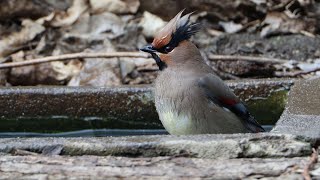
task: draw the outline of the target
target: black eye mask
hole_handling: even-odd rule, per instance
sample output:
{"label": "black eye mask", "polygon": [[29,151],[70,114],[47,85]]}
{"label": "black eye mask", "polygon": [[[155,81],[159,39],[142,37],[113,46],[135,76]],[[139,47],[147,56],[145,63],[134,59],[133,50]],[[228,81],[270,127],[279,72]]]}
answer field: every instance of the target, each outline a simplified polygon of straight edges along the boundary
{"label": "black eye mask", "polygon": [[190,37],[196,33],[201,27],[199,23],[190,23],[190,17],[188,17],[184,23],[185,24],[180,25],[174,33],[172,33],[170,42],[166,45],[163,47],[159,49],[155,49],[159,52],[167,54],[167,53],[171,52],[174,48],[178,46],[181,41],[190,39]]}

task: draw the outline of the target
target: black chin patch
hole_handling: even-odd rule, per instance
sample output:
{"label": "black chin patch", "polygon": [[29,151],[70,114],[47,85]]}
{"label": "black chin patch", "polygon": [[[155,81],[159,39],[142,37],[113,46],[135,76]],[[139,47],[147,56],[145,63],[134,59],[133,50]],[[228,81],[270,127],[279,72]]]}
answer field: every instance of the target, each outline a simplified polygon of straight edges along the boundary
{"label": "black chin patch", "polygon": [[167,69],[167,64],[162,61],[161,61],[160,57],[156,54],[155,53],[151,53],[151,54],[153,58],[154,59],[155,59],[157,66],[158,64],[159,70],[163,71],[161,70],[164,70],[166,67]]}

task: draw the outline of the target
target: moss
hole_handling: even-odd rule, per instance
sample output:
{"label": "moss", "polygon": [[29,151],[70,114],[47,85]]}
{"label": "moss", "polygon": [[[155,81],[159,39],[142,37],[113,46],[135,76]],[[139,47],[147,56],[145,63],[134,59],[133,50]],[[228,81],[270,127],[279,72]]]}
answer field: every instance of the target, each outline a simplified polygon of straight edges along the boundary
{"label": "moss", "polygon": [[247,104],[250,111],[257,119],[261,124],[266,125],[274,125],[280,117],[285,107],[285,105],[287,101],[288,90],[282,90],[278,91],[275,91],[271,93],[268,97],[264,98],[255,98],[248,101]]}

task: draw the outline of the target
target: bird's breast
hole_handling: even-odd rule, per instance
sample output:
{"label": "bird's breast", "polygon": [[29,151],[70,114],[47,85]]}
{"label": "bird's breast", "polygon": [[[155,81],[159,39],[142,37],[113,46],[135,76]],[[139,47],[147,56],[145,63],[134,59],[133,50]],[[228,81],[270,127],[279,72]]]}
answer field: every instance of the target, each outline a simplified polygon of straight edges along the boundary
{"label": "bird's breast", "polygon": [[197,125],[196,126],[197,121],[194,116],[193,109],[193,105],[191,102],[195,100],[191,95],[195,89],[194,80],[175,72],[171,72],[166,70],[158,76],[158,77],[155,83],[155,103],[158,114],[161,121],[167,131],[171,134],[181,135],[182,134],[192,134],[196,131]]}
{"label": "bird's breast", "polygon": [[186,134],[191,134],[194,130],[194,122],[190,113],[191,112],[186,112],[180,109],[179,108],[179,104],[175,104],[172,100],[159,99],[157,100],[156,101],[156,107],[161,121],[166,130],[171,134],[179,135]]}

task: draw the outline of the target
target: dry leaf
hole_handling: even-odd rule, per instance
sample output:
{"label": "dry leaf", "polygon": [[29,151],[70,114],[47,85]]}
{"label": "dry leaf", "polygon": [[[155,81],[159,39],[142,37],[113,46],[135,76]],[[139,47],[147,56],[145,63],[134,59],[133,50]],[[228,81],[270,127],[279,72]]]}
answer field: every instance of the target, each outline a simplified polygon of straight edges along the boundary
{"label": "dry leaf", "polygon": [[139,24],[139,26],[143,28],[143,34],[147,37],[153,37],[155,33],[159,31],[160,29],[166,25],[166,22],[162,20],[162,19],[157,16],[150,13],[146,11],[145,11],[141,20]]}
{"label": "dry leaf", "polygon": [[60,81],[69,79],[78,74],[79,74],[80,70],[81,70],[82,64],[80,61],[76,60],[73,60],[65,64],[62,62],[61,61],[51,62],[51,65],[54,71],[57,73],[56,78],[56,79]]}
{"label": "dry leaf", "polygon": [[[83,67],[81,71],[78,75],[75,76],[69,81],[68,86],[106,86],[104,87],[113,86],[117,86],[122,84],[121,81],[119,62],[118,58],[111,58],[107,59],[99,58],[86,58],[84,59],[85,61]],[[105,44],[109,44],[106,49],[101,49],[98,51],[93,51],[96,52],[113,52],[115,51],[111,44],[108,40],[106,40]],[[92,50],[88,50],[85,52],[92,52]]]}
{"label": "dry leaf", "polygon": [[45,29],[43,26],[31,20],[26,19],[22,21],[22,27],[21,31],[12,33],[9,35],[0,40],[0,57],[4,57],[18,50],[25,44],[29,42],[35,38],[38,34],[42,33]]}
{"label": "dry leaf", "polygon": [[124,31],[125,23],[119,17],[112,13],[106,12],[105,13],[94,15],[85,15],[80,18],[77,22],[78,23],[74,24],[68,34],[73,34],[95,36],[95,35],[108,34],[109,39],[110,38],[114,38],[124,33]]}
{"label": "dry leaf", "polygon": [[296,18],[289,18],[285,13],[275,12],[270,12],[272,13],[268,13],[265,19],[262,23],[263,25],[267,25],[267,26],[263,28],[260,34],[261,37],[268,37],[266,36],[282,33],[299,33],[302,31],[306,31],[311,33],[315,30],[313,26],[311,20],[310,22],[308,21]]}
{"label": "dry leaf", "polygon": [[138,9],[140,4],[139,0],[90,0],[91,12],[91,13],[96,14],[104,12],[111,12],[117,14],[132,13],[136,13]]}
{"label": "dry leaf", "polygon": [[316,63],[316,62],[314,63],[301,63],[297,64],[297,68],[298,66],[302,71],[309,72],[313,71],[320,68],[320,63]]}
{"label": "dry leaf", "polygon": [[[50,25],[54,27],[58,27],[67,26],[72,24],[77,21],[77,20],[89,7],[87,1],[83,0],[74,0],[73,3],[73,4],[67,11],[67,12],[62,11],[60,12],[56,12],[55,11],[54,16],[50,22]],[[50,16],[46,18],[50,20],[50,17],[53,15],[48,15]]]}
{"label": "dry leaf", "polygon": [[232,21],[228,22],[219,22],[219,25],[223,27],[222,28],[226,31],[224,32],[231,33],[235,33],[242,29],[243,26],[241,24],[237,24]]}

